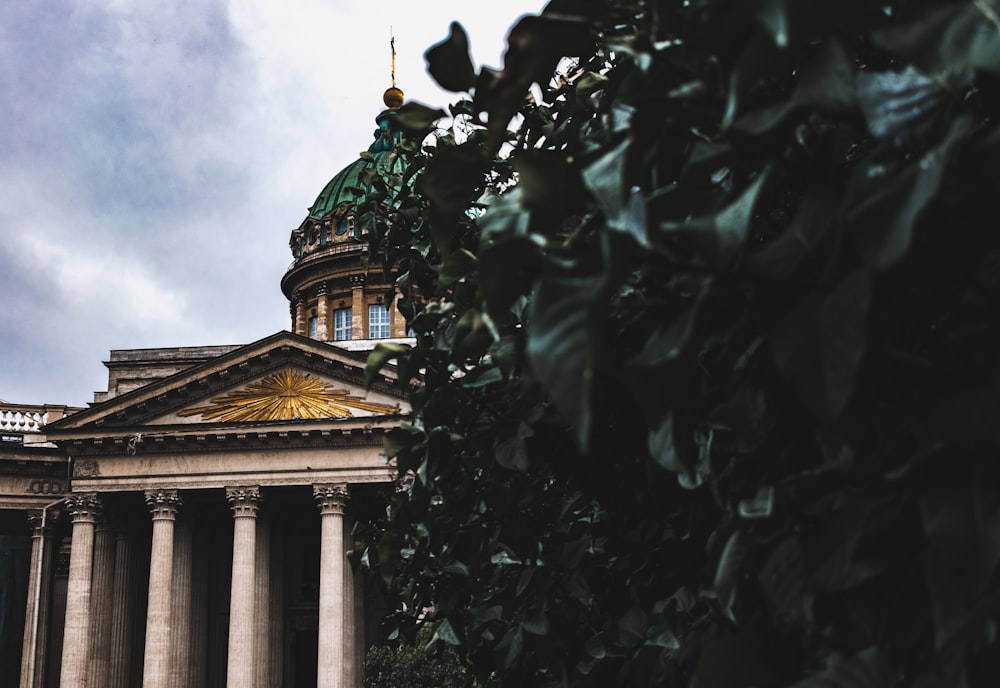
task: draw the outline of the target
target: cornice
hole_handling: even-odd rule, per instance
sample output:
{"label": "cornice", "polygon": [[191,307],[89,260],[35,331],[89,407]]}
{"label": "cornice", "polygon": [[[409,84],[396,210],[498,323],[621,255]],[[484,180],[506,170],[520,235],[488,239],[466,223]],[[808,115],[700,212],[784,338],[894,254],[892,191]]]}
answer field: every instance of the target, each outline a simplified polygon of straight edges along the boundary
{"label": "cornice", "polygon": [[223,426],[203,428],[198,425],[133,427],[116,429],[110,427],[107,434],[95,435],[91,433],[57,439],[74,456],[103,456],[120,454],[164,455],[197,451],[201,453],[214,453],[253,450],[334,448],[382,446],[385,431],[397,427],[403,416],[382,417],[368,417],[343,421],[288,421],[279,426],[273,423],[259,425],[250,423],[243,427]]}
{"label": "cornice", "polygon": [[[113,433],[115,428],[133,428],[211,396],[220,389],[242,385],[285,366],[292,366],[354,385],[363,385],[366,356],[285,332],[239,349],[107,401],[46,427],[45,434],[52,441],[59,441],[73,436],[86,427],[101,428],[98,434]],[[384,369],[369,388],[403,400],[404,395],[394,370]]]}

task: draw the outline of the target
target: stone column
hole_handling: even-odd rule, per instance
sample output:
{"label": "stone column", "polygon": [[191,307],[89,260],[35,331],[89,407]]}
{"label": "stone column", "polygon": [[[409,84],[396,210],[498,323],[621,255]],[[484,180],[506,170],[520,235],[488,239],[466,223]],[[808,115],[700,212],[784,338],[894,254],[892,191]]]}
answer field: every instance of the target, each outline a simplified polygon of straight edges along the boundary
{"label": "stone column", "polygon": [[285,624],[284,615],[284,575],[285,559],[284,534],[283,529],[274,532],[271,539],[270,590],[269,598],[272,642],[269,651],[269,679],[266,685],[270,687],[283,685]]}
{"label": "stone column", "polygon": [[270,673],[269,667],[270,661],[271,628],[270,617],[270,537],[271,529],[269,520],[265,517],[257,519],[255,574],[255,641],[253,657],[255,684],[258,688],[271,688],[269,683]]}
{"label": "stone column", "polygon": [[45,675],[46,651],[48,647],[49,603],[51,593],[52,565],[53,558],[52,523],[60,512],[54,509],[45,511],[45,523],[43,524],[43,510],[33,510],[28,513],[28,522],[32,529],[32,549],[29,572],[28,591],[19,688],[43,688]]}
{"label": "stone column", "polygon": [[208,585],[211,560],[209,533],[200,530],[193,533],[192,580],[191,660],[190,688],[205,688],[207,677],[208,627],[209,623],[208,609],[209,603]]}
{"label": "stone column", "polygon": [[329,300],[328,291],[328,285],[324,283],[317,288],[317,307],[316,311],[317,323],[317,332],[316,339],[319,341],[328,341],[333,338],[329,335],[330,329],[328,304]]}
{"label": "stone column", "polygon": [[343,523],[344,531],[344,571],[343,610],[345,635],[344,640],[344,684],[346,688],[360,688],[360,684],[356,662],[356,646],[355,588],[354,569],[350,561],[346,557],[352,538],[353,525],[351,519],[345,518]]}
{"label": "stone column", "polygon": [[364,676],[364,662],[366,654],[365,611],[365,595],[364,578],[359,567],[354,569],[354,589],[355,623],[352,631],[354,635],[355,660],[357,688],[362,688]]}
{"label": "stone column", "polygon": [[67,599],[61,670],[59,688],[87,688],[87,657],[91,624],[90,613],[94,535],[95,521],[101,511],[101,505],[96,493],[71,494],[65,500],[73,521],[69,576],[67,583]]}
{"label": "stone column", "polygon": [[356,275],[351,277],[352,291],[352,307],[351,314],[352,318],[351,333],[351,339],[355,340],[368,338],[367,327],[367,307],[365,303],[365,279],[364,275]]}
{"label": "stone column", "polygon": [[407,336],[406,320],[402,313],[399,311],[398,304],[400,294],[395,292],[391,301],[388,306],[389,310],[390,324],[390,336],[394,338],[401,338]]}
{"label": "stone column", "polygon": [[318,688],[346,688],[344,669],[345,631],[344,625],[345,587],[344,515],[344,510],[348,497],[347,486],[342,484],[313,485],[313,492],[321,513],[320,584],[317,683]]}
{"label": "stone column", "polygon": [[255,486],[226,488],[226,495],[234,514],[234,530],[231,587],[227,670],[227,687],[232,688],[252,688],[255,684],[254,670],[255,604],[256,587],[255,576],[257,554],[256,549],[256,530],[257,512],[261,501],[260,488]]}
{"label": "stone column", "polygon": [[133,628],[131,621],[134,616],[134,591],[131,542],[127,531],[119,527],[116,534],[115,555],[113,616],[112,617],[110,667],[108,682],[109,688],[128,688],[131,665]]}
{"label": "stone column", "polygon": [[113,605],[115,542],[115,533],[105,518],[99,518],[95,525],[95,536],[91,599],[91,629],[89,646],[88,673],[88,685],[93,686],[107,686],[109,682]]}
{"label": "stone column", "polygon": [[293,297],[293,332],[299,335],[308,336],[308,324],[306,314],[306,305],[305,300],[302,294],[296,292]]}
{"label": "stone column", "polygon": [[191,662],[192,596],[192,526],[182,521],[177,524],[174,539],[170,637],[170,647],[169,684],[170,688],[190,688]]}
{"label": "stone column", "polygon": [[143,688],[169,688],[171,649],[170,645],[174,547],[174,530],[177,509],[181,502],[176,490],[160,489],[145,491],[145,500],[151,511],[153,523],[150,563],[149,588],[143,668]]}

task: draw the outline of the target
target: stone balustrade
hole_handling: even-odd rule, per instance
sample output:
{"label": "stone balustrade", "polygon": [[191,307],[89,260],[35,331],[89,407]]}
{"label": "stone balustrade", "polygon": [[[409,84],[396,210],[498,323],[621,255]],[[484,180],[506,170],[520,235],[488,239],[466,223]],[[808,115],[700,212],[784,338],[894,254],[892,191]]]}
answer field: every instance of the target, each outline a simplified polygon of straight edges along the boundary
{"label": "stone balustrade", "polygon": [[62,418],[80,409],[61,405],[39,405],[0,403],[0,431],[7,433],[38,433],[45,424]]}

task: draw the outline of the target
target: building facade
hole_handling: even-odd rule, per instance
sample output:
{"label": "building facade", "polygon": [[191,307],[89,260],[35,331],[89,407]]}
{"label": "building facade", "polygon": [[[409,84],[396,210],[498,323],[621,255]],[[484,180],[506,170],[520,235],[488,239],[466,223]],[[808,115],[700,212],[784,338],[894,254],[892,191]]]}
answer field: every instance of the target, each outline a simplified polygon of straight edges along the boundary
{"label": "building facade", "polygon": [[[406,417],[405,396],[390,368],[365,384],[366,351],[379,341],[405,338],[407,328],[396,310],[391,278],[367,274],[362,232],[354,226],[370,170],[391,169],[393,140],[386,111],[379,116],[376,137],[368,153],[330,180],[290,240],[294,261],[280,283],[290,303],[292,329],[247,345],[115,350],[107,361],[109,384],[88,408],[0,406],[0,688],[184,688],[361,687],[364,650],[373,638],[382,603],[350,557],[354,522],[378,518],[392,493],[395,472],[382,456],[382,436]],[[385,100],[390,111],[403,101],[391,88]]]}

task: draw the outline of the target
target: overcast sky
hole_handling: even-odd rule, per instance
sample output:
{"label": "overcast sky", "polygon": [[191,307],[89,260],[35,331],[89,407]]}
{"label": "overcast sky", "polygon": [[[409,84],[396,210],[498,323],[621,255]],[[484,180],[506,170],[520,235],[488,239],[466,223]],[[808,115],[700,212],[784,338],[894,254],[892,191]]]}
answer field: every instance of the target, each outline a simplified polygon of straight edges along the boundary
{"label": "overcast sky", "polygon": [[426,76],[422,54],[428,46],[446,37],[450,20],[460,21],[469,33],[474,64],[500,65],[506,31],[521,14],[540,11],[544,0],[509,0],[499,3],[449,1],[241,0],[20,0],[0,3],[0,399],[16,403],[85,405],[108,381],[103,364],[110,349],[249,343],[290,326],[287,303],[278,284],[291,259],[287,239],[326,182],[370,144],[390,76],[389,31],[396,35],[396,79],[408,98],[443,107],[456,98],[437,89]]}

